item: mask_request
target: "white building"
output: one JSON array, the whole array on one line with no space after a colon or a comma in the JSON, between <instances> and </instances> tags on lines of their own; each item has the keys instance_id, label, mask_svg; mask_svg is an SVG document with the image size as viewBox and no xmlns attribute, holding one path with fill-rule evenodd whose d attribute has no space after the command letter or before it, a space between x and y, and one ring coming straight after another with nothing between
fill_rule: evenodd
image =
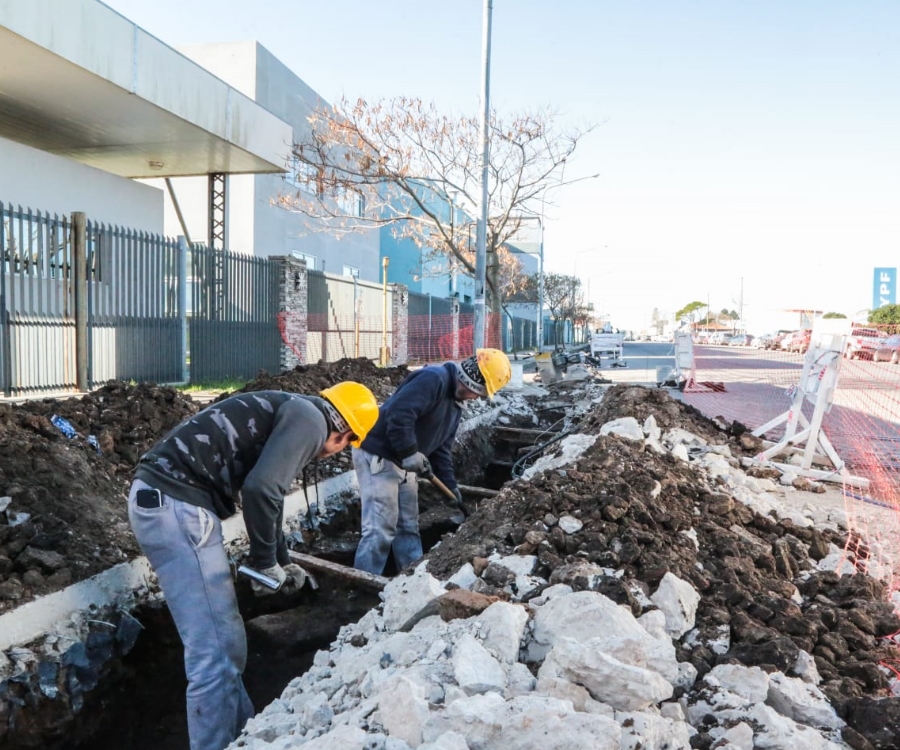
<instances>
[{"instance_id":1,"label":"white building","mask_svg":"<svg viewBox=\"0 0 900 750\"><path fill-rule=\"evenodd\" d=\"M142 178L191 175L268 173L277 181L288 158L292 127L242 93L96 0L32 0L0 3L0 202L61 214L84 211L90 219L161 234L164 230L164 191L134 180Z\"/></svg>"},{"instance_id":2,"label":"white building","mask_svg":"<svg viewBox=\"0 0 900 750\"><path fill-rule=\"evenodd\" d=\"M226 180L227 212L225 231L225 247L259 256L292 255L305 258L310 268L372 280L380 280L379 234L376 230L338 238L326 233L309 231L309 218L274 204L274 199L281 194L301 190L301 181L293 179L295 167L289 158L284 159L285 174L230 175ZM181 48L183 53L290 126L292 130L288 145L299 141L309 129L308 117L318 107L327 103L292 71L255 40L244 42L200 45ZM205 178L173 180L175 194L193 241L207 241L207 182ZM174 204L166 197L166 230L169 235L182 233Z\"/></svg>"}]
</instances>

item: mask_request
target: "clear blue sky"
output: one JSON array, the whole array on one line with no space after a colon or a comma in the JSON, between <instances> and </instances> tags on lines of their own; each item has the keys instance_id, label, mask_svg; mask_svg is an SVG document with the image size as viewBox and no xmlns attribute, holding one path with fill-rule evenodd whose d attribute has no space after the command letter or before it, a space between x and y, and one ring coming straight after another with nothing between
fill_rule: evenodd
<instances>
[{"instance_id":1,"label":"clear blue sky","mask_svg":"<svg viewBox=\"0 0 900 750\"><path fill-rule=\"evenodd\" d=\"M900 1L876 0L494 0L491 72L492 105L503 113L550 105L566 126L599 125L581 142L565 179L600 172L602 177L550 192L545 243L547 269L582 277L596 306L611 313L614 326L644 328L654 307L670 314L692 300L708 301L713 309L737 309L741 301L751 332L781 324L772 310L807 307L852 314L871 306L873 267L900 266ZM344 0L338 2L295 0L107 0L107 4L170 45L257 39L327 100L412 94L452 111L479 112L483 0Z\"/></svg>"}]
</instances>

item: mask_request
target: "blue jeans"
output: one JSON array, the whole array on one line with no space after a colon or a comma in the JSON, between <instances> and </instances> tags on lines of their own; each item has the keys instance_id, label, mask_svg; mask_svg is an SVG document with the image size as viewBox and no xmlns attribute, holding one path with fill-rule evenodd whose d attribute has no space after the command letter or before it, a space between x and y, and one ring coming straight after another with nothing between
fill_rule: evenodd
<instances>
[{"instance_id":1,"label":"blue jeans","mask_svg":"<svg viewBox=\"0 0 900 750\"><path fill-rule=\"evenodd\" d=\"M423 557L418 518L418 480L415 473L405 471L391 461L354 447L352 453L354 466L360 486L362 535L355 556L354 567L377 575L383 574L388 557L392 550L398 570Z\"/></svg>"},{"instance_id":2,"label":"blue jeans","mask_svg":"<svg viewBox=\"0 0 900 750\"><path fill-rule=\"evenodd\" d=\"M127 505L130 523L141 548L156 573L184 647L184 662L188 684L186 693L188 726L191 750L222 750L234 740L254 711L242 681L247 655L246 635L224 546L220 520L211 512L163 494L161 508L137 507L135 500L137 490L150 488L142 480L134 480Z\"/></svg>"}]
</instances>

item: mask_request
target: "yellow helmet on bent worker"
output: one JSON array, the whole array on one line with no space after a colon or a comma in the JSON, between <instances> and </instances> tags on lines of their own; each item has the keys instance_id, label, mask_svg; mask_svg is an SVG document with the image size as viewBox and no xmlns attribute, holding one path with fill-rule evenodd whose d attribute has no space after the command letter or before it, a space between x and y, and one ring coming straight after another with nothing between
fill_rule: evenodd
<instances>
[{"instance_id":1,"label":"yellow helmet on bent worker","mask_svg":"<svg viewBox=\"0 0 900 750\"><path fill-rule=\"evenodd\" d=\"M498 349L490 348L482 348L477 350L476 355L477 364L484 378L488 397L493 398L494 394L508 384L511 378L511 366L507 355Z\"/></svg>"},{"instance_id":2,"label":"yellow helmet on bent worker","mask_svg":"<svg viewBox=\"0 0 900 750\"><path fill-rule=\"evenodd\" d=\"M379 410L375 397L367 387L355 381L343 381L321 391L319 395L328 400L340 414L357 438L350 443L355 447L359 447L377 421L379 414Z\"/></svg>"}]
</instances>

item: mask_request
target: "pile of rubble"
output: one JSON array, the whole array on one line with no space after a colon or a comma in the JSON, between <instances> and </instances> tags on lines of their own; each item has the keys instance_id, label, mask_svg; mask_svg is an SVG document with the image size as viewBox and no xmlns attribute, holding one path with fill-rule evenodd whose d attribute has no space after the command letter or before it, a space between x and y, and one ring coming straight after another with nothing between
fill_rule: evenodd
<instances>
[{"instance_id":1,"label":"pile of rubble","mask_svg":"<svg viewBox=\"0 0 900 750\"><path fill-rule=\"evenodd\" d=\"M510 484L495 498L485 501L456 533L445 538L410 575L395 578L383 592L383 605L343 631L329 650L317 653L314 666L250 723L233 747L269 750L299 746L335 750L459 750L591 748L749 750L753 748L856 749L900 747L900 700L892 696L900 624L881 581L855 571L856 559L844 552L845 532L834 522L839 515L816 496L740 470L739 455L757 446L733 424L724 431L659 390L617 386L598 404L588 388L581 400L588 405L577 430L555 444L556 462Z\"/></svg>"}]
</instances>

